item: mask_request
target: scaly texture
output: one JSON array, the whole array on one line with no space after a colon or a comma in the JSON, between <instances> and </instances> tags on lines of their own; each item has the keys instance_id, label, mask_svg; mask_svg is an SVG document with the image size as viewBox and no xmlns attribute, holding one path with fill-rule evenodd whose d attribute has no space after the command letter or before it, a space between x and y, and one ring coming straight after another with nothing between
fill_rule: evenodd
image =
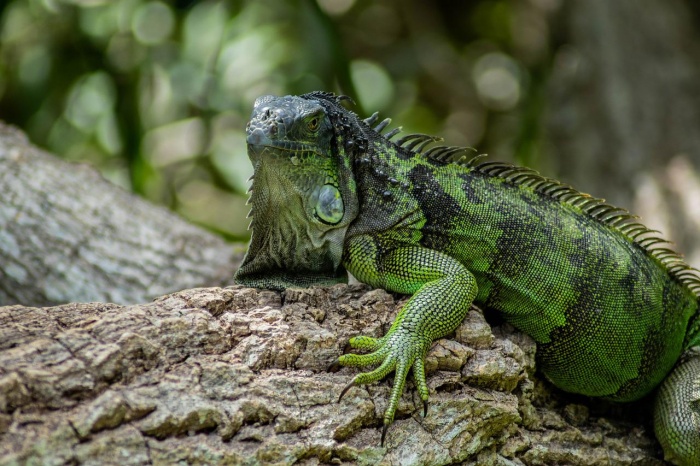
<instances>
[{"instance_id":1,"label":"scaly texture","mask_svg":"<svg viewBox=\"0 0 700 466\"><path fill-rule=\"evenodd\" d=\"M249 154L254 164L252 243L236 280L242 284L280 289L341 280L344 267L362 282L411 296L383 338L355 337L349 344L369 354L341 356L339 364L355 366L378 365L378 369L357 375L350 385L370 384L396 370L394 385L385 414L383 438L394 417L408 371L412 368L420 398L428 400L423 361L432 341L449 334L460 324L472 303L499 311L507 321L533 338L538 344L538 368L558 387L568 391L622 401L636 400L651 392L672 369L685 349L698 344L696 291L700 288L698 274L630 214L529 170L496 162L479 163L466 157L464 149L430 145L437 139L426 135L408 135L392 143L396 131L381 135L389 120L376 124L376 114L363 122L341 105L341 98L323 92L297 96L258 98L248 129ZM656 417L677 416L665 402ZM698 458L674 456L679 464L697 464ZM678 375L683 379L700 377L695 368ZM683 434L674 432L670 437L676 444ZM677 409L690 410L684 403Z\"/></svg>"}]
</instances>

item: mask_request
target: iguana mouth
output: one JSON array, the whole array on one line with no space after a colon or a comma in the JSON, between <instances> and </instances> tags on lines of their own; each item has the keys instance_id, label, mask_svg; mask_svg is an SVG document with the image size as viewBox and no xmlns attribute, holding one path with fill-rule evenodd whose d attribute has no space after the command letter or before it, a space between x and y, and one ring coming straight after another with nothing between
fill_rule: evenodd
<instances>
[{"instance_id":1,"label":"iguana mouth","mask_svg":"<svg viewBox=\"0 0 700 466\"><path fill-rule=\"evenodd\" d=\"M305 152L313 152L314 154L321 155L316 146L311 144L297 141L281 140L273 140L263 133L263 129L257 128L252 132L249 132L247 138L247 142L249 150L251 149L261 155L265 149L273 149L279 151L292 153Z\"/></svg>"}]
</instances>

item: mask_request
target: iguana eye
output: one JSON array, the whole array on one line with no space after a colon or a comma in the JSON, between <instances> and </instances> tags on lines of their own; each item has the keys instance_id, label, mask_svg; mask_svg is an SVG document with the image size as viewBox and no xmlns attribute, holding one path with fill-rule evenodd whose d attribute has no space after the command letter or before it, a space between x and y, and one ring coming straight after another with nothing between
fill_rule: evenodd
<instances>
[{"instance_id":1,"label":"iguana eye","mask_svg":"<svg viewBox=\"0 0 700 466\"><path fill-rule=\"evenodd\" d=\"M310 131L314 131L318 130L320 122L320 120L318 117L314 117L307 122L307 127Z\"/></svg>"}]
</instances>

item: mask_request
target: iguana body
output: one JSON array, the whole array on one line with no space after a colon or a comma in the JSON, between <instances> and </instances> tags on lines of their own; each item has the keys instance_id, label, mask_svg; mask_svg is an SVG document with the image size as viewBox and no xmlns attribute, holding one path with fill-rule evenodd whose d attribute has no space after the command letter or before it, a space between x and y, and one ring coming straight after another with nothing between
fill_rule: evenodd
<instances>
[{"instance_id":1,"label":"iguana body","mask_svg":"<svg viewBox=\"0 0 700 466\"><path fill-rule=\"evenodd\" d=\"M395 382L384 420L385 430L392 421L409 369L413 368L417 389L425 403L429 397L422 362L433 341L450 333L460 324L472 303L499 311L506 320L538 341L538 368L557 386L567 391L622 401L639 399L660 384L686 350L700 343L697 294L700 284L696 273L672 251L654 245L659 241L631 215L527 169L496 163L467 161L462 150L443 146L425 149L435 138L413 134L391 143L392 134L382 135L386 120L372 129L376 115L364 122L340 105L340 99L329 93L312 93L301 97L258 98L248 130L249 155L255 166L252 201L253 235L249 252L235 279L241 284L278 289L342 281L345 268L363 283L412 296L383 338L356 337L350 342L353 347L370 351L366 355L346 354L338 362L347 366L379 365L375 370L357 375L351 384L371 383L396 370ZM657 432L669 458L681 464L700 464L700 395L700 364L680 366L682 381L664 385L656 414ZM675 393L685 382L688 387L682 394ZM669 425L680 418L680 427Z\"/></svg>"}]
</instances>

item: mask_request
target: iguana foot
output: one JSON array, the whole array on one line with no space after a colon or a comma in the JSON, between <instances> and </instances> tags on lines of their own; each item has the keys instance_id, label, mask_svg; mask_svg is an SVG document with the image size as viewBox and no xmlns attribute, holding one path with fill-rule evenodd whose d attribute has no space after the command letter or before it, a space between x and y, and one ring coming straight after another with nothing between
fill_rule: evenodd
<instances>
[{"instance_id":1,"label":"iguana foot","mask_svg":"<svg viewBox=\"0 0 700 466\"><path fill-rule=\"evenodd\" d=\"M371 371L358 374L353 379L342 391L339 398L339 402L346 392L353 386L364 385L379 381L386 377L390 372L395 371L394 383L384 416L381 445L383 446L388 428L393 421L400 397L403 392L408 372L412 367L417 389L424 405L424 415L427 415L427 404L429 392L426 382L424 360L432 341L407 329L398 327L379 339L363 336L352 338L349 343L355 349L365 349L373 352L366 354L346 354L339 357L338 364L345 366L360 367L379 364L377 368Z\"/></svg>"}]
</instances>

